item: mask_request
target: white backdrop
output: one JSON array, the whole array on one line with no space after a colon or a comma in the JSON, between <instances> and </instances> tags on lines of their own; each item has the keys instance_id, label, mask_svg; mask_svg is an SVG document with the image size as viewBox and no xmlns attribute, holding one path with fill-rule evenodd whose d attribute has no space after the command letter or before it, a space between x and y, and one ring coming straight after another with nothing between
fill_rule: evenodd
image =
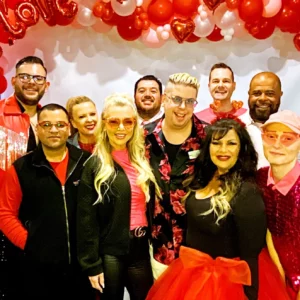
<instances>
[{"instance_id":1,"label":"white backdrop","mask_svg":"<svg viewBox=\"0 0 300 300\"><path fill-rule=\"evenodd\" d=\"M275 72L281 78L284 92L281 108L291 109L300 114L300 64L300 54L293 45L293 36L278 31L269 39L260 41L252 38L241 39L234 39L230 42L221 41L216 43L207 41L205 38L195 43L178 44L175 40L168 41L165 45L157 49L146 48L140 41L130 42L122 40L114 29L107 34L100 34L95 32L90 28L76 29L71 26L63 27L58 26L50 27L41 21L40 23L30 29L22 40L17 40L13 46L3 45L4 55L9 62L8 69L5 75L9 83L9 87L1 97L6 97L13 92L9 82L15 71L15 63L24 56L35 55L43 59L48 70L48 79L51 84L48 92L42 100L42 104L57 102L64 105L69 97L80 95L86 95L95 101L100 111L102 107L102 102L105 97L114 92L125 92L133 94L134 83L140 77L147 74L153 74L159 78L165 83L169 75L176 72L187 72L199 78L201 84L196 111L206 108L212 101L207 88L209 70L213 64L222 61L231 66L235 74L237 86L232 99L242 100L247 108L249 81L255 73L265 70Z\"/></svg>"}]
</instances>

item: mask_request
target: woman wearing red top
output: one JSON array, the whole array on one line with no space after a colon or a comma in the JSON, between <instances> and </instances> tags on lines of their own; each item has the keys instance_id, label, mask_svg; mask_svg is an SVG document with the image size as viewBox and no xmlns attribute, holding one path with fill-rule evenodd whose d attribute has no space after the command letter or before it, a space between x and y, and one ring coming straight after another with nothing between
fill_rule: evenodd
<instances>
[{"instance_id":1,"label":"woman wearing red top","mask_svg":"<svg viewBox=\"0 0 300 300\"><path fill-rule=\"evenodd\" d=\"M98 115L96 107L94 102L89 98L85 96L77 96L69 99L66 105L67 110L69 115L72 126L72 137L67 141L77 147L92 153L96 142L95 133L98 120Z\"/></svg>"},{"instance_id":2,"label":"woman wearing red top","mask_svg":"<svg viewBox=\"0 0 300 300\"><path fill-rule=\"evenodd\" d=\"M300 165L298 161L298 156L300 149L300 118L293 111L283 110L270 116L269 120L264 123L262 136L265 156L271 165L259 170L258 175L258 183L262 189L263 193L267 216L267 223L268 227L267 242L269 252L274 262L277 266L282 276L283 280L286 284L287 290L292 300L300 299L300 203Z\"/></svg>"},{"instance_id":3,"label":"woman wearing red top","mask_svg":"<svg viewBox=\"0 0 300 300\"><path fill-rule=\"evenodd\" d=\"M132 300L144 300L153 282L152 270L150 264L148 236L151 219L153 215L155 192L159 195L159 190L145 154L143 129L137 123L138 115L133 98L118 93L106 98L97 134L97 143L94 153L86 163L79 188L78 223L78 255L80 264L88 276L93 287L103 293L103 299L112 300L123 300L124 288L126 286Z\"/></svg>"}]
</instances>

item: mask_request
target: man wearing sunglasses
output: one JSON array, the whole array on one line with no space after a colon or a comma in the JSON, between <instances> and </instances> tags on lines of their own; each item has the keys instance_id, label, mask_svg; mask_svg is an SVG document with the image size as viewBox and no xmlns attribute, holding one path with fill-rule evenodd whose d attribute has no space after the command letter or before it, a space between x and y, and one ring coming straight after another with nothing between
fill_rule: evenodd
<instances>
[{"instance_id":1,"label":"man wearing sunglasses","mask_svg":"<svg viewBox=\"0 0 300 300\"><path fill-rule=\"evenodd\" d=\"M186 217L185 210L182 199L186 193L186 191L183 185L184 180L192 174L194 161L200 152L201 139L205 136L204 126L204 122L200 121L193 113L194 109L197 104L197 97L199 86L197 79L186 73L178 73L170 76L162 98L162 104L165 114L162 118L145 126L146 132L146 143L151 165L157 181L161 189L163 200L157 200L155 207L154 217L152 229L152 244L153 250L152 265L154 277L157 278L162 272L174 259L178 257L180 245L184 242Z\"/></svg>"},{"instance_id":2,"label":"man wearing sunglasses","mask_svg":"<svg viewBox=\"0 0 300 300\"><path fill-rule=\"evenodd\" d=\"M0 188L3 181L4 171L12 164L15 159L36 148L38 140L35 130L37 122L37 109L40 107L39 102L48 88L49 84L46 79L47 71L42 60L34 56L27 56L20 60L16 65L16 75L10 80L14 89L14 94L6 99L0 100L0 131L2 138L7 137L1 142L0 151L1 155L0 170ZM14 294L16 290L13 279L15 275L14 266L16 248L0 233L1 237L0 244L0 293L6 298L11 299L15 299Z\"/></svg>"},{"instance_id":3,"label":"man wearing sunglasses","mask_svg":"<svg viewBox=\"0 0 300 300\"><path fill-rule=\"evenodd\" d=\"M95 299L86 275L81 273L76 254L75 226L76 222L77 191L84 163L89 156L89 152L84 152L74 146L66 143L70 133L70 124L67 112L63 107L57 104L48 104L38 111L37 135L40 141L39 145L35 150L16 160L6 172L5 180L0 191L0 228L13 244L19 248L21 252L19 263L21 272L15 273L14 284L18 285L18 290L24 299Z\"/></svg>"},{"instance_id":4,"label":"man wearing sunglasses","mask_svg":"<svg viewBox=\"0 0 300 300\"><path fill-rule=\"evenodd\" d=\"M271 256L278 268L286 284L288 293L292 299L300 299L300 287L299 283L300 275L300 241L299 237L300 219L300 165L297 160L300 149L300 117L291 111L285 110L273 114L262 126L262 137L265 156L270 163L270 167L263 168L258 171L258 183L262 189L266 208L268 226L267 241L267 245Z\"/></svg>"}]
</instances>

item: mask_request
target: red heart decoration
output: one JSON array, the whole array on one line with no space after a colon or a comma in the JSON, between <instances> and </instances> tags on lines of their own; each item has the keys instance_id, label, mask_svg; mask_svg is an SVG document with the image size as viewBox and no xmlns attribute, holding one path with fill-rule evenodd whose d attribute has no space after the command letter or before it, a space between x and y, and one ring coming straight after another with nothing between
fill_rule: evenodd
<instances>
[{"instance_id":1,"label":"red heart decoration","mask_svg":"<svg viewBox=\"0 0 300 300\"><path fill-rule=\"evenodd\" d=\"M225 1L223 0L203 0L203 2L209 9L213 11L223 2Z\"/></svg>"},{"instance_id":2,"label":"red heart decoration","mask_svg":"<svg viewBox=\"0 0 300 300\"><path fill-rule=\"evenodd\" d=\"M171 25L171 30L174 36L179 43L183 43L193 32L195 28L195 24L192 19L185 19L187 20L181 19L173 19L170 25Z\"/></svg>"}]
</instances>

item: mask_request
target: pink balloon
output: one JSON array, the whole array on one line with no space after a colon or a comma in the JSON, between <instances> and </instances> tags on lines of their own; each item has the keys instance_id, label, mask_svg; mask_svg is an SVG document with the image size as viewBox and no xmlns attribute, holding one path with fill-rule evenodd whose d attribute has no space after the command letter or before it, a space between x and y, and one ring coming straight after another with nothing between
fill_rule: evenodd
<instances>
[{"instance_id":1,"label":"pink balloon","mask_svg":"<svg viewBox=\"0 0 300 300\"><path fill-rule=\"evenodd\" d=\"M105 33L109 32L112 28L112 26L105 23L100 19L97 20L97 21L92 27L93 30L99 33Z\"/></svg>"},{"instance_id":2,"label":"pink balloon","mask_svg":"<svg viewBox=\"0 0 300 300\"><path fill-rule=\"evenodd\" d=\"M234 37L240 38L246 35L247 33L248 35L248 31L246 30L244 21L240 20L234 25L233 30L234 28Z\"/></svg>"},{"instance_id":3,"label":"pink balloon","mask_svg":"<svg viewBox=\"0 0 300 300\"><path fill-rule=\"evenodd\" d=\"M264 9L263 10L262 16L268 18L270 18L276 15L280 10L282 6L282 0L263 0Z\"/></svg>"},{"instance_id":4,"label":"pink balloon","mask_svg":"<svg viewBox=\"0 0 300 300\"><path fill-rule=\"evenodd\" d=\"M199 37L205 37L209 35L214 30L215 24L213 19L214 18L208 15L206 19L202 20L200 16L198 14L194 19L195 26L194 35L198 36Z\"/></svg>"},{"instance_id":5,"label":"pink balloon","mask_svg":"<svg viewBox=\"0 0 300 300\"><path fill-rule=\"evenodd\" d=\"M93 14L91 9L88 8L83 6L80 6L76 17L76 20L80 25L85 26L91 26L95 24L97 19Z\"/></svg>"},{"instance_id":6,"label":"pink balloon","mask_svg":"<svg viewBox=\"0 0 300 300\"><path fill-rule=\"evenodd\" d=\"M136 8L136 1L134 0L124 0L120 1L116 0L111 0L111 5L114 11L114 12L120 16L128 16L134 13L134 12Z\"/></svg>"},{"instance_id":7,"label":"pink balloon","mask_svg":"<svg viewBox=\"0 0 300 300\"><path fill-rule=\"evenodd\" d=\"M213 16L216 24L219 28L224 29L232 28L235 24L238 18L238 12L237 10L233 10L233 11L228 10L226 3L223 3L219 5L214 12Z\"/></svg>"},{"instance_id":8,"label":"pink balloon","mask_svg":"<svg viewBox=\"0 0 300 300\"><path fill-rule=\"evenodd\" d=\"M164 45L166 41L164 40L160 40L158 37L156 30L150 27L148 30L144 31L143 32L140 39L147 47L152 48L158 48Z\"/></svg>"}]
</instances>

